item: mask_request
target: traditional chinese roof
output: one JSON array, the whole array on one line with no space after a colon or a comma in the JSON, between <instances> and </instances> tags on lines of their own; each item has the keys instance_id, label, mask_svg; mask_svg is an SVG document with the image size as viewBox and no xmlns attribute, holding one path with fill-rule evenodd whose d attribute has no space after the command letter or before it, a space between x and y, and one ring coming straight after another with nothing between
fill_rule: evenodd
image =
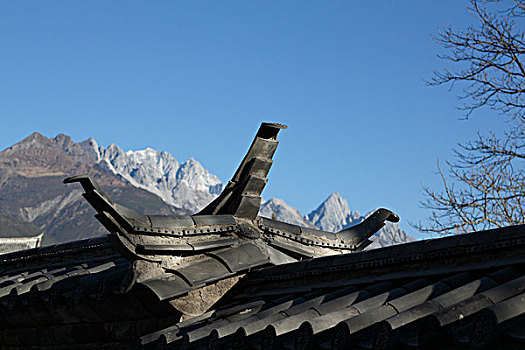
<instances>
[{"instance_id":1,"label":"traditional chinese roof","mask_svg":"<svg viewBox=\"0 0 525 350\"><path fill-rule=\"evenodd\" d=\"M217 310L206 318L179 324L141 338L141 345L159 344L175 349L184 347L282 349L348 349L357 346L367 349L391 349L396 346L438 349L469 345L474 348L486 348L498 341L499 346L519 346L525 337L525 225L411 243L356 253L320 258L268 268L249 274L217 304Z\"/></svg>"},{"instance_id":2,"label":"traditional chinese roof","mask_svg":"<svg viewBox=\"0 0 525 350\"><path fill-rule=\"evenodd\" d=\"M241 165L221 195L198 214L183 216L142 215L114 202L90 176L78 176L66 179L65 183L80 182L85 191L83 195L97 212L95 216L109 232L109 236L0 255L0 349L200 349L346 349L356 346L369 349L388 349L400 346L416 346L426 349L453 347L468 344L474 348L485 348L497 341L515 345L525 338L523 318L525 314L525 226L516 226L364 251L370 237L388 221L398 221L398 216L386 209L378 209L361 223L336 233L325 232L258 217L260 198L277 144L276 137L282 125L263 123Z\"/></svg>"},{"instance_id":3,"label":"traditional chinese roof","mask_svg":"<svg viewBox=\"0 0 525 350\"><path fill-rule=\"evenodd\" d=\"M278 345L290 349L312 349L316 346L329 349L346 349L353 345L374 349L386 349L398 344L429 349L465 344L480 348L496 340L517 345L524 337L525 291L525 225L411 243L367 251L317 258L247 272L207 313L180 321L181 315L169 300L163 300L150 288L133 280L131 272L140 267L117 253L107 238L93 239L2 256L0 287L0 342L5 349L32 348L96 348L100 347L181 349L207 347L276 349Z\"/></svg>"}]
</instances>

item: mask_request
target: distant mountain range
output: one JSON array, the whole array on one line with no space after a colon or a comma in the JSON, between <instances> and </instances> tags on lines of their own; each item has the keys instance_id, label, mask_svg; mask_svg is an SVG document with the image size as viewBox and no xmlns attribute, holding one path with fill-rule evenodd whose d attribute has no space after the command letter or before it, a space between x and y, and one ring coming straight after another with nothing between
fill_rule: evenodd
<instances>
[{"instance_id":1,"label":"distant mountain range","mask_svg":"<svg viewBox=\"0 0 525 350\"><path fill-rule=\"evenodd\" d=\"M158 196L165 202L176 207L185 209L191 212L196 212L217 197L223 189L223 185L217 177L202 167L200 163L192 158L183 163L179 163L172 155L164 151L157 151L150 148L138 151L124 151L114 144L105 149L97 144L95 140L91 138L81 143L85 150L89 152L94 162L102 165L118 176L120 176L136 187L144 189Z\"/></svg>"},{"instance_id":2,"label":"distant mountain range","mask_svg":"<svg viewBox=\"0 0 525 350\"><path fill-rule=\"evenodd\" d=\"M260 214L263 216L294 224L312 227L331 232L336 232L355 225L363 221L369 213L365 215L361 215L358 211L352 211L349 206L348 202L337 193L333 193L314 210L304 216L299 211L282 200L274 198L267 201L261 206ZM404 232L397 223L386 222L388 223L371 238L373 242L368 249L377 248L389 245L414 241L415 239Z\"/></svg>"},{"instance_id":3,"label":"distant mountain range","mask_svg":"<svg viewBox=\"0 0 525 350\"><path fill-rule=\"evenodd\" d=\"M5 218L1 222L4 226L0 233L5 237L8 222L18 223L12 229L13 235L21 236L21 228L27 228L27 234L34 233L36 227L44 231L44 244L49 244L80 239L103 234L104 230L93 217L94 212L84 200L78 187L67 187L62 184L63 177L89 172L116 201L140 212L181 215L196 212L218 196L224 186L220 180L192 158L180 164L170 153L149 148L141 151L125 151L113 144L106 148L101 146L92 138L79 143L73 142L69 136L60 134L53 138L46 138L39 133L35 133L0 153L0 217ZM260 215L291 223L334 232L357 224L366 218L358 212L351 210L346 200L335 192L309 214L304 215L281 199L273 198L262 204ZM372 248L414 240L395 224L389 223L373 237ZM232 172L236 165L232 164Z\"/></svg>"}]
</instances>

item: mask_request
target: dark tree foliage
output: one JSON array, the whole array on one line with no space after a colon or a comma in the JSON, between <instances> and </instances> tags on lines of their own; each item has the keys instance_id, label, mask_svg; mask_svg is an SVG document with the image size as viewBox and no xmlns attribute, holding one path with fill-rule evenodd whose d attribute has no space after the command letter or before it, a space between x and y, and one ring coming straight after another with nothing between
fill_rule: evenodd
<instances>
[{"instance_id":1,"label":"dark tree foliage","mask_svg":"<svg viewBox=\"0 0 525 350\"><path fill-rule=\"evenodd\" d=\"M447 162L445 171L438 165L437 173L442 177L443 191L437 191L424 187L426 198L421 205L432 211L428 225L415 225L420 231L444 234L469 232L492 228L525 223L525 33L525 0L501 1L471 0L469 9L477 24L464 30L459 30L449 27L437 35L436 40L444 49L443 59L450 62L453 69L436 72L429 85L460 84L463 88L461 109L465 110L467 119L477 108L488 107L502 114L502 122L508 123L508 131L502 135L491 133L487 135L478 134L475 140L459 144L454 162Z\"/></svg>"}]
</instances>

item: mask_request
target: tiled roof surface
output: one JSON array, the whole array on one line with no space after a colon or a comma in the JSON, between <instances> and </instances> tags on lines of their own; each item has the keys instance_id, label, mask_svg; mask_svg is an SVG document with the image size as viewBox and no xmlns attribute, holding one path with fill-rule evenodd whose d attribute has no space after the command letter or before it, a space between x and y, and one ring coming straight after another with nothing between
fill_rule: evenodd
<instances>
[{"instance_id":1,"label":"tiled roof surface","mask_svg":"<svg viewBox=\"0 0 525 350\"><path fill-rule=\"evenodd\" d=\"M94 239L0 256L0 349L108 348L235 349L347 349L351 348L384 349L399 347L441 349L468 346L481 349L495 343L504 348L520 348L525 337L525 226L507 228L412 243L363 252L324 257L260 269L248 273L204 315L180 321L180 315L170 302L185 293L174 293L182 284L200 286L218 262L229 272L228 257L210 253L206 266L197 265L141 281L134 279L139 265L115 251L108 238ZM182 279L174 283L174 275ZM257 254L249 250L245 254Z\"/></svg>"}]
</instances>

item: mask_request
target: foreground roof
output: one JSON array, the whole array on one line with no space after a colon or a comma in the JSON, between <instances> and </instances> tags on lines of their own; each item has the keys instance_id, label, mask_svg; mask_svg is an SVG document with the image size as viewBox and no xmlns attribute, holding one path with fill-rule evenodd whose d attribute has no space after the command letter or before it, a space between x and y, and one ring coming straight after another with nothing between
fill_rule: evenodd
<instances>
[{"instance_id":1,"label":"foreground roof","mask_svg":"<svg viewBox=\"0 0 525 350\"><path fill-rule=\"evenodd\" d=\"M2 257L0 287L0 322L2 329L0 340L3 349L36 348L147 348L250 348L275 349L281 346L291 349L311 349L317 347L331 349L346 349L353 345L374 349L387 349L395 345L414 346L429 349L469 344L475 348L482 348L495 340L518 346L525 337L525 225L432 240L421 241L369 251L317 258L248 272L205 314L180 320L180 314L169 300L162 300L153 290L133 281L132 270L140 268L116 252L107 238L102 238L11 254Z\"/></svg>"}]
</instances>

